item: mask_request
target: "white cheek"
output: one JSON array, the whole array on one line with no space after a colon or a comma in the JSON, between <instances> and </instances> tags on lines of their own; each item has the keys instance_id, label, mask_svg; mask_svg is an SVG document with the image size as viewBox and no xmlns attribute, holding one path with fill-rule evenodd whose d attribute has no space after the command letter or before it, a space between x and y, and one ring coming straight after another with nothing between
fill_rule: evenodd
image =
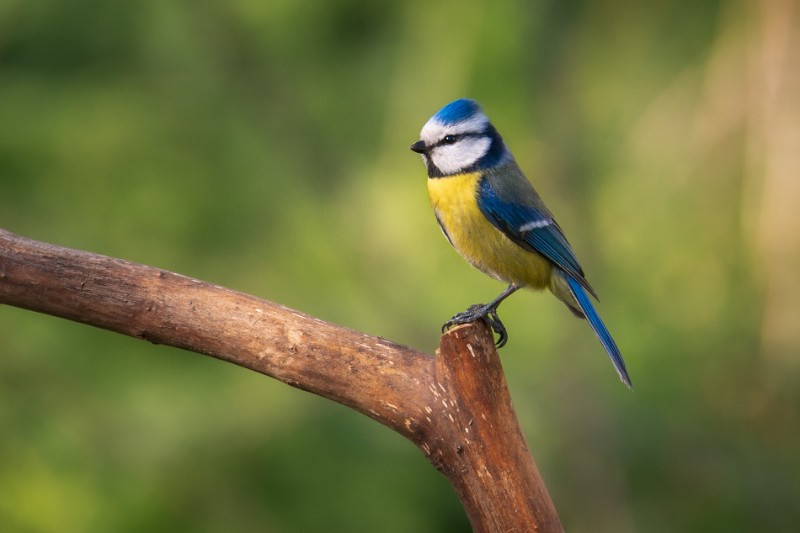
<instances>
[{"instance_id":1,"label":"white cheek","mask_svg":"<svg viewBox=\"0 0 800 533\"><path fill-rule=\"evenodd\" d=\"M491 144L491 139L484 137L475 138L468 137L460 140L456 143L451 145L443 145L439 146L432 151L431 156L433 164L445 175L454 174L459 172L471 166L487 153Z\"/></svg>"}]
</instances>

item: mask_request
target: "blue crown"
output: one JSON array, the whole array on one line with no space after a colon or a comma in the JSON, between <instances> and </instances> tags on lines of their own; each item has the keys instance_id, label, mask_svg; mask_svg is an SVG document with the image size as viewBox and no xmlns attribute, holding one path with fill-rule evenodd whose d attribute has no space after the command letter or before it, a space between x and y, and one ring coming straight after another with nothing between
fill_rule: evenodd
<instances>
[{"instance_id":1,"label":"blue crown","mask_svg":"<svg viewBox=\"0 0 800 533\"><path fill-rule=\"evenodd\" d=\"M448 104L438 111L434 117L438 121L445 125L453 125L468 119L481 112L481 108L479 104L473 100L461 98Z\"/></svg>"}]
</instances>

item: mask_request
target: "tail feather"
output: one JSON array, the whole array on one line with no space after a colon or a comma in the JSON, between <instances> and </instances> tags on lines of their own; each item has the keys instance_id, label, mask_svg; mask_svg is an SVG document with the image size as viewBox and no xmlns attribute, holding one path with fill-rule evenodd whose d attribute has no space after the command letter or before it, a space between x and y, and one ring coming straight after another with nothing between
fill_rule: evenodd
<instances>
[{"instance_id":1,"label":"tail feather","mask_svg":"<svg viewBox=\"0 0 800 533\"><path fill-rule=\"evenodd\" d=\"M594 308L588 295L580 283L568 274L564 274L571 292L583 312L587 320L611 359L620 378L628 388L633 389L623 358L614 340Z\"/></svg>"}]
</instances>

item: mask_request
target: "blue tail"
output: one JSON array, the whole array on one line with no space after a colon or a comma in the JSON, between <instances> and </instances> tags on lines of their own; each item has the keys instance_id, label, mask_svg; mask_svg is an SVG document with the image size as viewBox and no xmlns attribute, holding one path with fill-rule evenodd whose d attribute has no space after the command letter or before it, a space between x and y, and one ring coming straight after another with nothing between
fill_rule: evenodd
<instances>
[{"instance_id":1,"label":"blue tail","mask_svg":"<svg viewBox=\"0 0 800 533\"><path fill-rule=\"evenodd\" d=\"M621 354L615 342L594 308L589 297L581 284L567 273L565 276L570 288L572 294L578 303L586 318L611 359L620 378L626 386L632 390L632 384L627 372L625 364Z\"/></svg>"}]
</instances>

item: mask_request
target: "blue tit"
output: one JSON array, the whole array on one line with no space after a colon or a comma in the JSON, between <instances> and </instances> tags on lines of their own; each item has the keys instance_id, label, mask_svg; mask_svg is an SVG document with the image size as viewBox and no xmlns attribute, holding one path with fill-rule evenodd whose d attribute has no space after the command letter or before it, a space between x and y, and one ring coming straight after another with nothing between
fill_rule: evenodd
<instances>
[{"instance_id":1,"label":"blue tit","mask_svg":"<svg viewBox=\"0 0 800 533\"><path fill-rule=\"evenodd\" d=\"M410 149L421 155L428 172L427 186L436 219L448 241L470 264L492 277L510 285L490 303L474 305L445 323L443 329L481 319L485 319L499 336L498 347L505 344L508 335L497 314L499 304L518 289L526 287L536 290L549 289L577 317L586 318L611 359L622 381L630 388L631 382L619 349L593 306L590 296L596 296L560 226L520 168L498 132L475 100L460 99L448 104L430 118L421 130L420 139Z\"/></svg>"}]
</instances>

